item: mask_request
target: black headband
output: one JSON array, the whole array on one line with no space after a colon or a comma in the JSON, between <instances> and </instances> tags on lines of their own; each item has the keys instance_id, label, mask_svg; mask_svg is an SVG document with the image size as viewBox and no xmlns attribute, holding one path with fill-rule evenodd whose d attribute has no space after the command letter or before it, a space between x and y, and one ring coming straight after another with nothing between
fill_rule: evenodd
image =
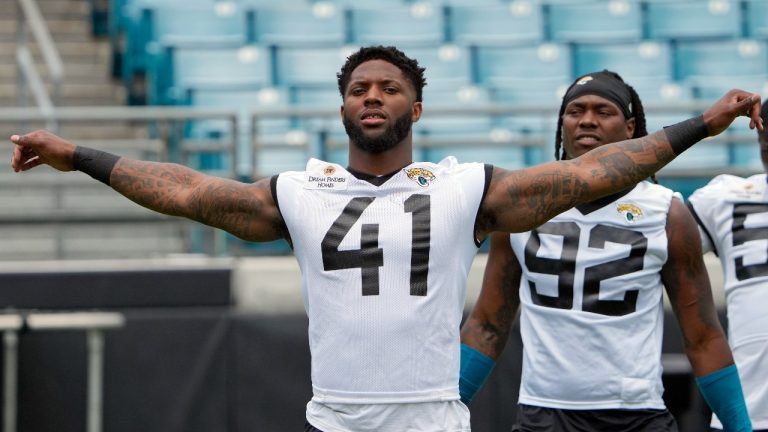
<instances>
[{"instance_id":1,"label":"black headband","mask_svg":"<svg viewBox=\"0 0 768 432\"><path fill-rule=\"evenodd\" d=\"M627 119L633 117L631 102L631 95L627 85L608 72L603 71L585 75L576 80L564 97L563 107L580 96L587 95L594 95L602 97L611 101L621 110Z\"/></svg>"}]
</instances>

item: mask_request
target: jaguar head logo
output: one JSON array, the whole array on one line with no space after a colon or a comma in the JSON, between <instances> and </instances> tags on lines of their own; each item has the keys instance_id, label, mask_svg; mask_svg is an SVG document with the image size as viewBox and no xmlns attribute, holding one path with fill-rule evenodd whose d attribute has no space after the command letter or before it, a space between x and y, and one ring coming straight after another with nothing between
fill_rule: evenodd
<instances>
[{"instance_id":1,"label":"jaguar head logo","mask_svg":"<svg viewBox=\"0 0 768 432\"><path fill-rule=\"evenodd\" d=\"M410 179L414 181L422 187L426 187L430 185L437 177L429 170L424 168L420 168L415 168L405 169L406 174Z\"/></svg>"}]
</instances>

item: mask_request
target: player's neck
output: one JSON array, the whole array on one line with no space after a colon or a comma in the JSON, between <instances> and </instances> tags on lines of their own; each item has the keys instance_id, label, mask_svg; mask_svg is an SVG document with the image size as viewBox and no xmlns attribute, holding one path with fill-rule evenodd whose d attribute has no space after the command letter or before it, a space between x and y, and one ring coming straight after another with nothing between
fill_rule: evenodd
<instances>
[{"instance_id":1,"label":"player's neck","mask_svg":"<svg viewBox=\"0 0 768 432\"><path fill-rule=\"evenodd\" d=\"M396 171L412 163L412 147L410 142L401 142L399 145L388 151L376 154L364 151L350 144L349 159L349 167L357 172L377 176L386 175Z\"/></svg>"}]
</instances>

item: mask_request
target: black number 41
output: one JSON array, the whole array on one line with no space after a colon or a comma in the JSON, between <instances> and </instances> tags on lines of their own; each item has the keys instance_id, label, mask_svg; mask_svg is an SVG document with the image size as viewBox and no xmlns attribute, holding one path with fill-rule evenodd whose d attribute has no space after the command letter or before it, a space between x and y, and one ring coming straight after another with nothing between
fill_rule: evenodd
<instances>
[{"instance_id":1,"label":"black number 41","mask_svg":"<svg viewBox=\"0 0 768 432\"><path fill-rule=\"evenodd\" d=\"M383 249L379 247L379 224L361 224L360 249L348 250L339 250L339 246L366 209L375 199L375 197L358 197L351 199L326 233L321 244L324 271L360 268L362 280L362 296L378 295L380 290L379 267L383 267ZM414 194L404 201L404 212L412 214L411 258L410 279L410 296L426 296L429 264L431 222L430 209L430 195Z\"/></svg>"}]
</instances>

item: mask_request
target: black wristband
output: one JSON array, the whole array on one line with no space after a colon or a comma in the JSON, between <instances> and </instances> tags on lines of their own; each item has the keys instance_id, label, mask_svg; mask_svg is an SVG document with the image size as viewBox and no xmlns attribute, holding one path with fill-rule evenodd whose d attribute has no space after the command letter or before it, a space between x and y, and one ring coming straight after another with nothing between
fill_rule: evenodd
<instances>
[{"instance_id":1,"label":"black wristband","mask_svg":"<svg viewBox=\"0 0 768 432\"><path fill-rule=\"evenodd\" d=\"M74 169L80 171L89 175L93 178L102 182L107 185L110 185L110 176L113 169L120 157L116 155L87 147L77 146L74 153L73 160L73 165Z\"/></svg>"},{"instance_id":2,"label":"black wristband","mask_svg":"<svg viewBox=\"0 0 768 432\"><path fill-rule=\"evenodd\" d=\"M664 127L664 131L675 155L679 155L691 146L709 136L707 128L702 116L695 117L673 125Z\"/></svg>"}]
</instances>

